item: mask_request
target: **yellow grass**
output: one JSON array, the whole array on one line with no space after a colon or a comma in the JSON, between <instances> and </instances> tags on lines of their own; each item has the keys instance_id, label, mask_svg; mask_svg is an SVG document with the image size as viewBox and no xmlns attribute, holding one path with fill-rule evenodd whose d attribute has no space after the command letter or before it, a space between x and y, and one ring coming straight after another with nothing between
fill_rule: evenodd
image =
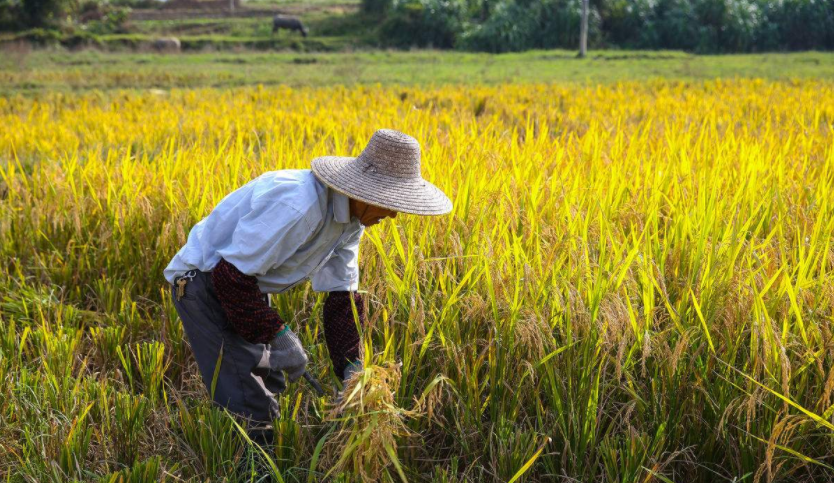
<instances>
[{"instance_id":1,"label":"yellow grass","mask_svg":"<svg viewBox=\"0 0 834 483\"><path fill-rule=\"evenodd\" d=\"M145 473L164 470L185 480L209 478L184 440L220 437L210 431L178 438L178 401L206 402L160 274L191 229L226 194L266 170L308 167L312 157L328 154L357 155L376 128L394 128L415 136L423 146L423 174L452 197L455 211L441 218L400 217L368 231L361 248L362 289L368 292L371 328L365 336L374 368L402 363L399 372L386 373L373 409L352 405L350 418L378 410L383 422L350 429L324 417L329 402L294 384L282 404L294 422L292 460L281 466L286 481L312 481L328 473L350 481L366 472L389 480L484 481L550 481L557 476L582 481L753 481L831 481L834 411L834 83L823 81L776 82L740 80L690 83L660 81L593 86L503 85L492 87L263 88L49 95L0 100L0 382L0 474L56 481L124 470L130 451ZM278 309L293 324L312 356L312 372L331 383L319 319L321 299L306 286L276 299ZM138 393L151 405L146 434L125 434L102 412L114 393ZM137 360L139 346L162 341L155 360ZM373 441L386 442L371 455L353 450ZM123 438L117 459L111 449L113 438ZM340 459L337 442L345 443L347 459Z\"/></svg>"}]
</instances>

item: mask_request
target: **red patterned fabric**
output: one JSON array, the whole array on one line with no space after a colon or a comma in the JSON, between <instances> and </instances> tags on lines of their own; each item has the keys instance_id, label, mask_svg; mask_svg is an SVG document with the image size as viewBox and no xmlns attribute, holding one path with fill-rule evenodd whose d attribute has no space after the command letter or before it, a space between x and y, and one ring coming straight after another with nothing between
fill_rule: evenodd
<instances>
[{"instance_id":1,"label":"red patterned fabric","mask_svg":"<svg viewBox=\"0 0 834 483\"><path fill-rule=\"evenodd\" d=\"M253 343L267 343L271 341L282 327L284 323L276 311L269 307L267 296L261 292L258 286L256 277L242 273L232 264L221 258L212 271L212 280L215 293L229 321L237 333L246 340Z\"/></svg>"},{"instance_id":2,"label":"red patterned fabric","mask_svg":"<svg viewBox=\"0 0 834 483\"><path fill-rule=\"evenodd\" d=\"M329 353L336 374L341 380L345 368L349 363L359 360L360 354L360 341L351 306L351 292L343 291L335 291L329 293L323 307L324 334ZM363 300L361 294L353 292L353 298L355 303L360 324L365 328L365 314Z\"/></svg>"}]
</instances>

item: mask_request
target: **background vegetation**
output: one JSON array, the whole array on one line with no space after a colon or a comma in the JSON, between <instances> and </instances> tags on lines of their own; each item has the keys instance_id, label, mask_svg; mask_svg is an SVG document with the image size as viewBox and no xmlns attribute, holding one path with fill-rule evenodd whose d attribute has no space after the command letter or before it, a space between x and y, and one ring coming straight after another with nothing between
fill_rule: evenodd
<instances>
[{"instance_id":1,"label":"background vegetation","mask_svg":"<svg viewBox=\"0 0 834 483\"><path fill-rule=\"evenodd\" d=\"M591 4L589 27L590 46L650 49L678 49L700 53L824 49L834 49L834 0L593 0ZM537 48L576 48L579 42L580 0L371 0L364 4L366 9L387 11L382 37L393 44L402 46L415 45L495 52L519 51Z\"/></svg>"},{"instance_id":2,"label":"background vegetation","mask_svg":"<svg viewBox=\"0 0 834 483\"><path fill-rule=\"evenodd\" d=\"M399 52L395 51L321 53L210 52L170 55L143 53L82 51L68 56L64 50L34 50L24 44L8 49L0 59L0 94L21 94L39 96L46 92L97 89L155 89L157 96L172 88L256 86L261 85L319 86L342 85L355 86L380 84L391 85L498 84L513 82L567 82L591 85L600 82L610 83L625 80L703 80L721 78L753 77L787 81L806 78L834 78L834 53L721 55L693 55L677 52L594 51L588 59L578 60L573 51L534 51L522 53L495 54L428 51Z\"/></svg>"},{"instance_id":3,"label":"background vegetation","mask_svg":"<svg viewBox=\"0 0 834 483\"><path fill-rule=\"evenodd\" d=\"M314 2L260 1L244 4L234 15L217 6L210 20L192 12L193 17L173 16L168 20L131 20L131 12L159 9L165 4L151 0L0 0L0 30L19 32L14 38L45 44L61 42L65 46L91 45L134 48L162 33L185 37L185 49L199 49L208 45L223 48L223 43L257 49L331 50L355 47L433 48L493 52L522 51L532 49L575 49L579 44L580 0L370 0L341 2L324 0ZM589 39L591 48L646 49L669 49L703 53L821 50L834 50L834 0L591 0ZM279 12L298 16L310 26L311 38L280 41L270 34L270 13ZM245 11L262 11L258 16L246 16ZM110 35L124 35L121 43ZM215 44L207 41L218 36Z\"/></svg>"},{"instance_id":4,"label":"background vegetation","mask_svg":"<svg viewBox=\"0 0 834 483\"><path fill-rule=\"evenodd\" d=\"M368 364L360 400L335 410L304 385L292 384L281 400L280 439L269 453L284 481L357 481L364 474L374 481L793 482L830 482L834 473L834 143L834 83L811 80L647 81L581 85L251 87L231 90L116 91L0 97L0 358L0 477L5 481L241 481L247 445L229 417L209 405L160 272L191 229L225 194L267 169L306 168L314 155L357 154L374 130L385 125L409 132L423 142L424 174L453 197L455 210L442 218L399 217L368 231L361 248L362 287L369 301ZM330 387L334 383L319 325L322 297L303 286L273 300L311 353L311 370Z\"/></svg>"}]
</instances>

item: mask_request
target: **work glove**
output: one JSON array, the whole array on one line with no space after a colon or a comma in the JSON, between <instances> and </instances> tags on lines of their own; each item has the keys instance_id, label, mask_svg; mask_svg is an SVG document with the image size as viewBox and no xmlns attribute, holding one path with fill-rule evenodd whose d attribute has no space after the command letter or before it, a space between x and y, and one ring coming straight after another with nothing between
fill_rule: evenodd
<instances>
[{"instance_id":1,"label":"work glove","mask_svg":"<svg viewBox=\"0 0 834 483\"><path fill-rule=\"evenodd\" d=\"M270 349L269 361L271 370L275 371L280 370L286 372L288 379L293 382L302 377L306 369L308 358L296 334L285 325L285 328L279 332L270 344Z\"/></svg>"},{"instance_id":2,"label":"work glove","mask_svg":"<svg viewBox=\"0 0 834 483\"><path fill-rule=\"evenodd\" d=\"M348 364L345 369L343 373L343 381L347 382L354 374L363 370L363 365L361 361L355 361Z\"/></svg>"}]
</instances>

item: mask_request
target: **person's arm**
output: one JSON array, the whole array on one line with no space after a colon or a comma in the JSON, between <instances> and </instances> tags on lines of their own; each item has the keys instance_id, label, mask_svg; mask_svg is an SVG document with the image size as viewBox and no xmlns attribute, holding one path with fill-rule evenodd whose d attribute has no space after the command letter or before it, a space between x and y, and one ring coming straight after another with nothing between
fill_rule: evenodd
<instances>
[{"instance_id":1,"label":"person's arm","mask_svg":"<svg viewBox=\"0 0 834 483\"><path fill-rule=\"evenodd\" d=\"M324 335L333 367L338 378L343 379L345 370L347 366L360 360L360 340L357 328L357 322L354 318L351 302L351 297L356 307L359 324L365 328L365 313L362 295L358 292L340 291L332 291L328 295L323 307Z\"/></svg>"},{"instance_id":2,"label":"person's arm","mask_svg":"<svg viewBox=\"0 0 834 483\"><path fill-rule=\"evenodd\" d=\"M358 230L339 248L321 269L312 278L313 290L320 292L329 292L323 308L324 335L335 373L340 379L344 379L345 371L348 365L358 362L361 357L359 334L351 305L351 297L356 305L359 326L365 327L365 313L362 295L357 292L359 280L358 253L363 230Z\"/></svg>"},{"instance_id":3,"label":"person's arm","mask_svg":"<svg viewBox=\"0 0 834 483\"><path fill-rule=\"evenodd\" d=\"M301 212L277 199L281 192L277 190L273 193L267 191L251 199L248 212L238 220L230 243L217 251L219 259L212 271L212 280L216 295L230 323L236 332L249 342L258 343L269 343L284 325L277 313L269 307L268 300L260 290L257 277L284 263L299 247L308 241L316 223L315 212Z\"/></svg>"},{"instance_id":4,"label":"person's arm","mask_svg":"<svg viewBox=\"0 0 834 483\"><path fill-rule=\"evenodd\" d=\"M260 290L255 276L247 275L240 271L231 263L221 258L212 271L212 282L218 299L228 320L236 332L247 341L254 343L269 343L283 327L284 323L276 311L269 307L266 297Z\"/></svg>"}]
</instances>

